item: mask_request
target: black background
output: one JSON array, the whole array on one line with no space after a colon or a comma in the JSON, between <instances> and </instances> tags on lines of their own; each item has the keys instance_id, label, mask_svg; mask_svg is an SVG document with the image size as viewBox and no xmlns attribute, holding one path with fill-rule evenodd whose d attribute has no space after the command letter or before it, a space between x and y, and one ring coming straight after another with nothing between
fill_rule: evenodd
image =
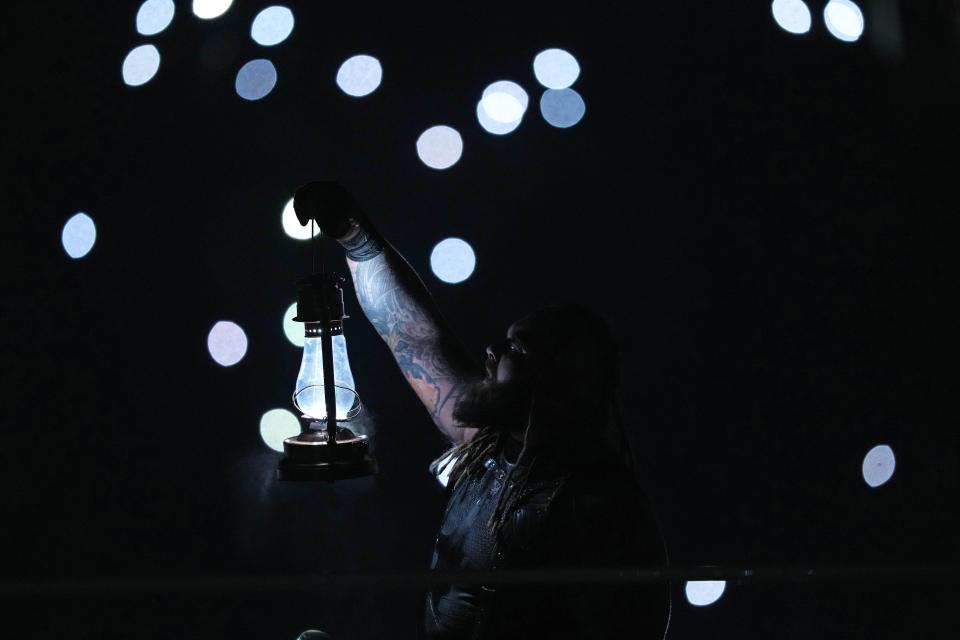
<instances>
[{"instance_id":1,"label":"black background","mask_svg":"<svg viewBox=\"0 0 960 640\"><path fill-rule=\"evenodd\" d=\"M552 299L580 299L608 317L622 346L625 413L645 484L658 507L673 560L678 565L945 566L958 561L958 450L954 329L957 223L958 5L862 1L868 32L854 45L829 36L815 1L811 34L795 37L774 24L768 2L559 5L457 4L437 8L308 2L289 3L298 22L288 41L262 48L249 38L250 21L267 3L236 2L221 19L198 21L182 1L168 30L146 39L135 32L136 3L32 3L4 15L4 133L2 354L3 600L10 637L291 638L306 628L323 628L341 638L412 637L421 593L376 585L337 592L297 593L171 589L154 592L18 592L23 580L268 575L419 570L426 568L444 497L426 467L445 445L348 291L348 344L381 470L377 477L332 485L279 484L272 478L278 455L263 446L257 426L264 411L288 405L301 354L282 335L281 319L310 263L309 245L284 235L279 213L298 185L317 176L341 179L425 279L447 316L477 355L521 315ZM732 584L717 604L700 610L687 604L677 584L671 638L950 637L944 626L959 589L944 580L850 581ZM553 45L577 55L587 116L571 129L554 129L541 119L531 59ZM475 106L485 85L498 79L514 79L530 93L530 108L517 131L491 136L476 123ZM459 286L439 282L429 270L430 249L449 235L466 238L478 254L475 274ZM445 172L426 168L414 153L417 136L435 123L457 127L464 139L463 158ZM383 85L368 98L348 98L333 83L339 64L356 53L374 54L384 65ZM249 352L237 366L221 368L206 353L206 333L221 318L237 322L249 336ZM237 98L233 82L238 67L257 56L272 59L280 75L275 91L256 103ZM128 50L147 41L163 56L157 77L137 89L123 85L119 69ZM62 225L77 210L92 215L98 240L88 257L72 261L59 243ZM892 481L873 490L860 477L864 453L879 442L891 445L898 459ZM326 265L347 271L331 245Z\"/></svg>"}]
</instances>

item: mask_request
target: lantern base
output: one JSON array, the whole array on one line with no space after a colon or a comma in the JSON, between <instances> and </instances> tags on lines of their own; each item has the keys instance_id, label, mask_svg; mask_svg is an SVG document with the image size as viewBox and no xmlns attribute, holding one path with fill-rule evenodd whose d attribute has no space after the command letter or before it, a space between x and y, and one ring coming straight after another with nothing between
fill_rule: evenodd
<instances>
[{"instance_id":1,"label":"lantern base","mask_svg":"<svg viewBox=\"0 0 960 640\"><path fill-rule=\"evenodd\" d=\"M376 463L369 453L369 443L366 436L353 434L349 429L338 427L336 441L330 444L325 431L313 431L286 438L283 443L285 454L277 467L277 479L283 481L333 481L367 476L376 473Z\"/></svg>"}]
</instances>

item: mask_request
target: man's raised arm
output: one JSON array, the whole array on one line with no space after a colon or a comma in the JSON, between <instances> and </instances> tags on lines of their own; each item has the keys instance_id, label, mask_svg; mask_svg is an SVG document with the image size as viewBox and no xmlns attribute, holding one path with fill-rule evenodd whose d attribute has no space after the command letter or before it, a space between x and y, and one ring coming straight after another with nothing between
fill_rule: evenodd
<instances>
[{"instance_id":1,"label":"man's raised arm","mask_svg":"<svg viewBox=\"0 0 960 640\"><path fill-rule=\"evenodd\" d=\"M296 191L294 206L301 225L316 219L322 232L338 240L345 249L358 300L366 316L390 349L404 376L427 409L436 425L453 443L472 439L477 429L460 426L453 417L453 409L458 399L483 372L481 365L473 359L446 323L430 293L411 265L377 233L350 194L340 184L329 182L311 182Z\"/></svg>"}]
</instances>

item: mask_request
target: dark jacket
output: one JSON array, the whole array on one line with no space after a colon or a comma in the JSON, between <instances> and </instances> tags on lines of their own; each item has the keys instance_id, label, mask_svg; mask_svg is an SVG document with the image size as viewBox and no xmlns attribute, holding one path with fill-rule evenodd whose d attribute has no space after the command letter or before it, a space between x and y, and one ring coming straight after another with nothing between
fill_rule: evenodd
<instances>
[{"instance_id":1,"label":"dark jacket","mask_svg":"<svg viewBox=\"0 0 960 640\"><path fill-rule=\"evenodd\" d=\"M482 472L465 479L451 492L435 547L432 569L450 570L550 569L558 576L565 569L609 568L628 566L663 566L666 562L664 547L651 505L630 472L612 463L561 463L546 456L516 467L510 480L515 485L502 509L502 525L498 528L487 527L512 468L506 450L487 457ZM670 612L669 584L659 582L639 585L556 583L540 585L484 585L454 584L430 591L425 600L423 636L431 640L451 639L621 638L625 633L638 640L663 638Z\"/></svg>"}]
</instances>

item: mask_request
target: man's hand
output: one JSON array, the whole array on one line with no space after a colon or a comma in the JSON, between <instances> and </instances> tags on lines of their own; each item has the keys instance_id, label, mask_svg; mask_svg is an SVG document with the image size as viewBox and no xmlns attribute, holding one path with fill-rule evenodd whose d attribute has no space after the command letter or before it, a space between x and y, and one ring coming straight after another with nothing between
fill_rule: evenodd
<instances>
[{"instance_id":1,"label":"man's hand","mask_svg":"<svg viewBox=\"0 0 960 640\"><path fill-rule=\"evenodd\" d=\"M296 190L294 197L294 209L299 222L305 226L312 220L316 222L323 234L337 240L343 240L354 234L357 227L365 222L364 216L352 194L336 181L310 181Z\"/></svg>"}]
</instances>

